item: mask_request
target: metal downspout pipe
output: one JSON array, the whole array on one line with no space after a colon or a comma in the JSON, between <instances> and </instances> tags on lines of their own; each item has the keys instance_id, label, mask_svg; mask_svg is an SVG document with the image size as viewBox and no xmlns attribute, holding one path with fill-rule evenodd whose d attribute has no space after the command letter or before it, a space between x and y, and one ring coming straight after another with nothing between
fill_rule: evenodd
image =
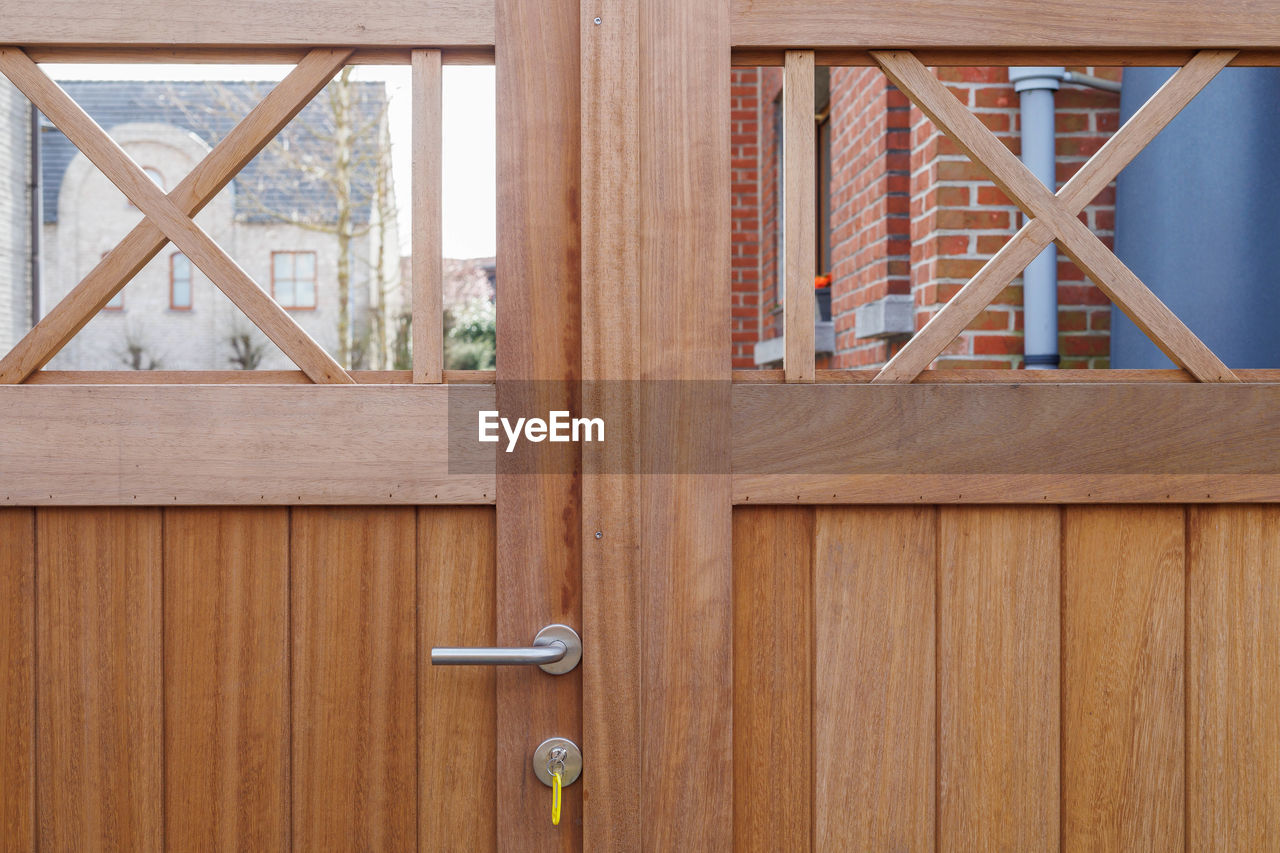
<instances>
[{"instance_id":1,"label":"metal downspout pipe","mask_svg":"<svg viewBox=\"0 0 1280 853\"><path fill-rule=\"evenodd\" d=\"M1056 165L1055 94L1065 76L1065 67L1010 67L1009 76L1020 99L1021 161L1053 192L1057 192ZM1049 245L1024 270L1024 361L1027 369L1056 369L1059 364L1058 335L1057 264L1057 245Z\"/></svg>"}]
</instances>

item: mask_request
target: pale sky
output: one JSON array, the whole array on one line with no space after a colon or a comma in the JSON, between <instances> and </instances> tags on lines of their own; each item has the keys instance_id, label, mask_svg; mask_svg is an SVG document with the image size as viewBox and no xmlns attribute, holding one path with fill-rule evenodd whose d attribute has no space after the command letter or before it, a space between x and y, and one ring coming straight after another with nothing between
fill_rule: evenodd
<instances>
[{"instance_id":1,"label":"pale sky","mask_svg":"<svg viewBox=\"0 0 1280 853\"><path fill-rule=\"evenodd\" d=\"M444 70L443 111L443 248L446 258L489 257L495 255L496 194L495 79L493 66L446 66ZM55 80L279 80L290 70L288 66L258 65L49 64L43 66ZM397 199L402 211L400 226L402 250L407 255L408 218L407 209L411 183L410 120L410 69L405 66L357 66L353 79L386 81L390 98L390 121Z\"/></svg>"}]
</instances>

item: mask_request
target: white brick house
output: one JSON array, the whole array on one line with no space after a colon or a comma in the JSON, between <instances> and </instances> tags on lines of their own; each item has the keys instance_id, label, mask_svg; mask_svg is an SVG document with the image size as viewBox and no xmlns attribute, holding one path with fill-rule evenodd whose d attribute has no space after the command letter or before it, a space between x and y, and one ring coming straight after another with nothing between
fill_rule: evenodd
<instances>
[{"instance_id":1,"label":"white brick house","mask_svg":"<svg viewBox=\"0 0 1280 853\"><path fill-rule=\"evenodd\" d=\"M338 239L333 230L338 208L333 190L302 167L326 166L334 156L317 140L333 122L322 93L281 135L280 142L294 151L310 145L305 165L270 146L196 217L196 221L328 351L338 354ZM288 368L292 365L177 248L169 244L48 365L50 369L228 369L239 366L231 339L246 332L262 352L260 368ZM80 81L62 85L167 192L186 176L270 84L194 82ZM385 117L385 89L381 83L353 83L358 122L350 210L357 234L351 241L349 303L352 337L358 342L353 367L388 367L389 346L378 347L377 318L384 320L387 344L394 336L394 320L406 302L399 276L399 253L391 181L385 181L387 198L378 199L372 163L390 161L390 144ZM44 204L44 255L41 296L46 307L58 302L141 218L141 214L57 130L46 125L41 136Z\"/></svg>"},{"instance_id":2,"label":"white brick house","mask_svg":"<svg viewBox=\"0 0 1280 853\"><path fill-rule=\"evenodd\" d=\"M6 81L0 81L0 163L5 164L0 174L0 353L7 351L29 329L31 310L31 207L33 200L31 189L31 114L29 102Z\"/></svg>"}]
</instances>

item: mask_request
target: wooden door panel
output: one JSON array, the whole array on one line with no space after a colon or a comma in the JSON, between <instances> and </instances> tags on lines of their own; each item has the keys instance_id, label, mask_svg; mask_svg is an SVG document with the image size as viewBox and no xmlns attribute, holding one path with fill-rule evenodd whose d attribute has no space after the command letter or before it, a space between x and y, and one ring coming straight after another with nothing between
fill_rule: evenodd
<instances>
[{"instance_id":1,"label":"wooden door panel","mask_svg":"<svg viewBox=\"0 0 1280 853\"><path fill-rule=\"evenodd\" d=\"M52 850L92 848L149 851L162 849L162 752L161 511L157 509L49 509L37 511L37 755L39 847Z\"/></svg>"},{"instance_id":2,"label":"wooden door panel","mask_svg":"<svg viewBox=\"0 0 1280 853\"><path fill-rule=\"evenodd\" d=\"M496 673L492 667L429 667L431 645L492 646L496 641L495 555L496 537L494 510L488 507L443 507L418 510L418 559L419 663L418 698L419 834L421 850L432 847L431 839L449 839L449 846L478 853L497 849L496 809L479 807L496 801Z\"/></svg>"},{"instance_id":3,"label":"wooden door panel","mask_svg":"<svg viewBox=\"0 0 1280 853\"><path fill-rule=\"evenodd\" d=\"M290 842L289 510L285 508L188 508L164 510L165 844L173 850L220 849L285 850Z\"/></svg>"},{"instance_id":4,"label":"wooden door panel","mask_svg":"<svg viewBox=\"0 0 1280 853\"><path fill-rule=\"evenodd\" d=\"M344 509L295 507L292 514L292 624L293 846L295 850L408 850L416 846L417 761L416 738L416 528L413 508Z\"/></svg>"},{"instance_id":5,"label":"wooden door panel","mask_svg":"<svg viewBox=\"0 0 1280 853\"><path fill-rule=\"evenodd\" d=\"M1059 816L1059 514L1055 507L944 507L939 510L939 588L938 611L939 729L938 832L941 850L1006 849L1048 849L1057 843Z\"/></svg>"},{"instance_id":6,"label":"wooden door panel","mask_svg":"<svg viewBox=\"0 0 1280 853\"><path fill-rule=\"evenodd\" d=\"M926 849L934 847L936 730L935 591L937 580L937 511L931 507L823 508L816 509L814 586L816 643L814 713L815 798L814 839L816 849Z\"/></svg>"},{"instance_id":7,"label":"wooden door panel","mask_svg":"<svg viewBox=\"0 0 1280 853\"><path fill-rule=\"evenodd\" d=\"M3 678L3 689L0 693L0 803L0 837L4 837L7 851L32 851L35 844L35 658L35 513L29 509L0 509L0 674Z\"/></svg>"},{"instance_id":8,"label":"wooden door panel","mask_svg":"<svg viewBox=\"0 0 1280 853\"><path fill-rule=\"evenodd\" d=\"M1188 522L1187 741L1188 847L1197 850L1274 850L1280 843L1280 631L1280 506L1206 507L1188 508Z\"/></svg>"},{"instance_id":9,"label":"wooden door panel","mask_svg":"<svg viewBox=\"0 0 1280 853\"><path fill-rule=\"evenodd\" d=\"M814 682L815 849L921 849L933 847L937 696L934 621L937 574L937 511L932 507L819 508L816 515L814 556L814 604L817 645Z\"/></svg>"},{"instance_id":10,"label":"wooden door panel","mask_svg":"<svg viewBox=\"0 0 1280 853\"><path fill-rule=\"evenodd\" d=\"M1182 507L1096 507L1064 507L1062 566L1063 847L1071 849L1175 850L1183 847L1184 667L1184 512Z\"/></svg>"},{"instance_id":11,"label":"wooden door panel","mask_svg":"<svg viewBox=\"0 0 1280 853\"><path fill-rule=\"evenodd\" d=\"M1280 837L1280 746L1280 508L1263 506L1132 506L1052 507L741 507L734 517L735 702L735 843L741 849L768 849L771 838L797 849L1270 849ZM779 790L777 757L789 755L791 784ZM797 757L807 739L813 758Z\"/></svg>"},{"instance_id":12,"label":"wooden door panel","mask_svg":"<svg viewBox=\"0 0 1280 853\"><path fill-rule=\"evenodd\" d=\"M760 507L739 509L734 515L734 629L734 841L739 847L754 839L769 838L781 849L800 851L809 849L811 817L814 813L812 777L814 763L813 696L813 584L814 510L808 507Z\"/></svg>"}]
</instances>

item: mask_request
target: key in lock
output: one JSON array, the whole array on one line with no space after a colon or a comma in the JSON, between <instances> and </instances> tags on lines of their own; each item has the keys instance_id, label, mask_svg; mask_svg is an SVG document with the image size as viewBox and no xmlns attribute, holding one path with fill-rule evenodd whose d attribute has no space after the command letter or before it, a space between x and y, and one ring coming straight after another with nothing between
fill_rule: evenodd
<instances>
[{"instance_id":1,"label":"key in lock","mask_svg":"<svg viewBox=\"0 0 1280 853\"><path fill-rule=\"evenodd\" d=\"M563 738L549 738L537 747L533 756L533 768L538 779L552 788L552 825L559 825L561 806L561 790L563 786L570 785L577 781L582 771L582 757L580 749L570 740Z\"/></svg>"}]
</instances>

